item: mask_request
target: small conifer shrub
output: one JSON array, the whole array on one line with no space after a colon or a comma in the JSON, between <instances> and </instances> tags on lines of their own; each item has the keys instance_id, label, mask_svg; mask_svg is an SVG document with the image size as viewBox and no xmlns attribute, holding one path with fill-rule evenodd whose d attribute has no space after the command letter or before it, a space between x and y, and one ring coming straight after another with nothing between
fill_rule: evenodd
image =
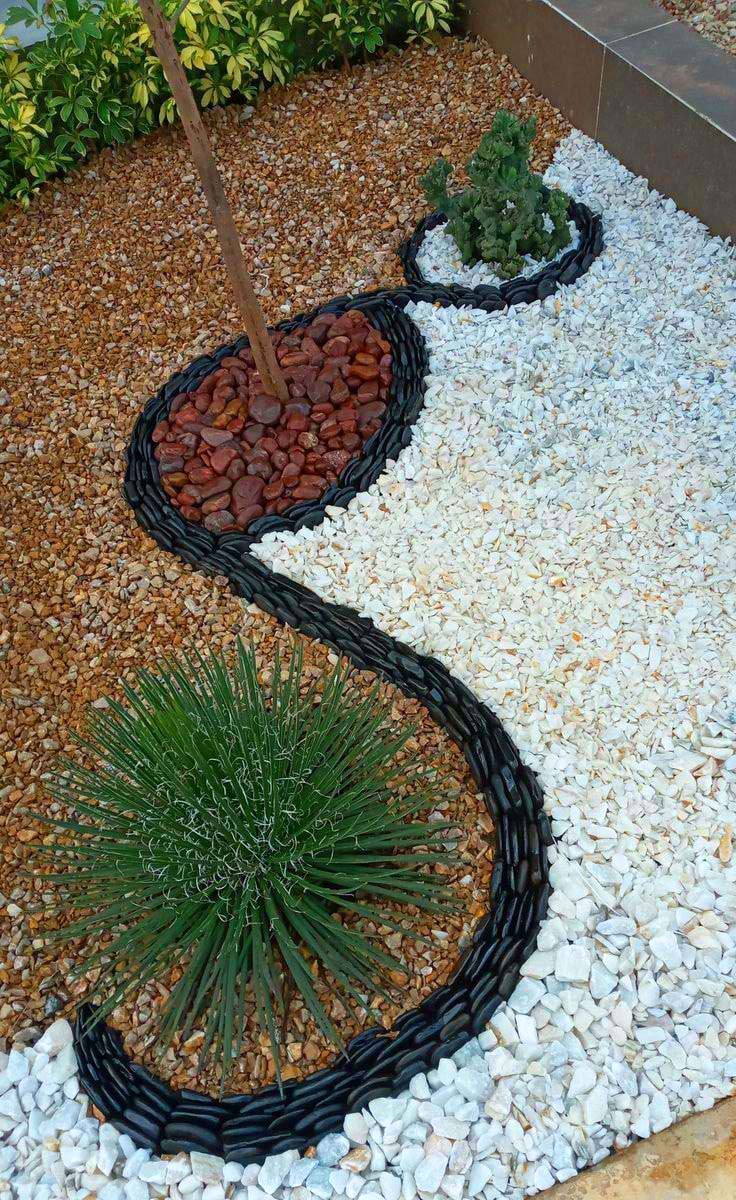
<instances>
[{"instance_id":1,"label":"small conifer shrub","mask_svg":"<svg viewBox=\"0 0 736 1200\"><path fill-rule=\"evenodd\" d=\"M447 184L454 167L441 157L428 170L421 180L428 203L448 217L446 228L456 241L463 263L468 266L482 260L495 266L499 275L509 279L523 271L527 255L538 261L550 260L571 241L567 215L569 197L558 188L546 189L540 176L530 170L530 156L536 125L534 117L524 123L511 113L501 110L495 114L491 130L484 135L466 167L471 187L450 195Z\"/></svg>"}]
</instances>

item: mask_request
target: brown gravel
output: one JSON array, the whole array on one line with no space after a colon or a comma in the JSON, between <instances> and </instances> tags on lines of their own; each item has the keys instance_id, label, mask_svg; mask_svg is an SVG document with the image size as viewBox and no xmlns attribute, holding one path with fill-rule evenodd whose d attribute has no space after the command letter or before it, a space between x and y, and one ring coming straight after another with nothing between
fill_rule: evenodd
<instances>
[{"instance_id":1,"label":"brown gravel","mask_svg":"<svg viewBox=\"0 0 736 1200\"><path fill-rule=\"evenodd\" d=\"M690 24L702 35L732 55L736 55L736 0L658 0L661 7L680 20Z\"/></svg>"},{"instance_id":2,"label":"brown gravel","mask_svg":"<svg viewBox=\"0 0 736 1200\"><path fill-rule=\"evenodd\" d=\"M5 763L0 801L3 838L0 883L0 1036L46 1020L66 995L68 963L42 946L42 919L27 912L44 899L41 879L30 884L20 873L37 829L24 810L44 807L43 779L79 724L85 703L118 691L120 677L183 645L226 647L244 627L243 610L221 581L206 580L159 550L138 530L120 495L123 452L133 421L145 399L175 368L241 332L181 129L161 131L115 152L105 152L62 182L48 185L27 214L10 210L0 217L0 293L4 352L0 366L1 494L0 650L4 671L4 715L0 744ZM486 45L449 39L433 50L417 48L345 74L320 75L267 95L257 113L233 107L206 118L268 319L273 321L346 291L401 282L394 248L425 209L416 178L439 151L459 163L467 158L499 105L539 117L535 165L544 168L568 126L555 110ZM245 621L267 654L279 630L261 614ZM424 736L444 755L442 740L430 726Z\"/></svg>"}]
</instances>

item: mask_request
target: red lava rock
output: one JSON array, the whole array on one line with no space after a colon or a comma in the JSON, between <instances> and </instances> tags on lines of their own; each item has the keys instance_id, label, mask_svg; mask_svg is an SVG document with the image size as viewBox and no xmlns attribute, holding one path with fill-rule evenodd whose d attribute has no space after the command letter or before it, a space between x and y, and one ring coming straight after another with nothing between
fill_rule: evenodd
<instances>
[{"instance_id":1,"label":"red lava rock","mask_svg":"<svg viewBox=\"0 0 736 1200\"><path fill-rule=\"evenodd\" d=\"M243 431L243 440L250 446L255 446L258 442L265 432L265 427L260 424L248 424Z\"/></svg>"},{"instance_id":2,"label":"red lava rock","mask_svg":"<svg viewBox=\"0 0 736 1200\"><path fill-rule=\"evenodd\" d=\"M232 514L226 510L222 510L207 514L204 518L203 524L209 531L218 534L236 528Z\"/></svg>"},{"instance_id":3,"label":"red lava rock","mask_svg":"<svg viewBox=\"0 0 736 1200\"><path fill-rule=\"evenodd\" d=\"M159 465L159 470L161 474L181 472L184 465L184 458L180 456L177 457L162 459Z\"/></svg>"},{"instance_id":4,"label":"red lava rock","mask_svg":"<svg viewBox=\"0 0 736 1200\"><path fill-rule=\"evenodd\" d=\"M226 472L226 477L232 481L238 481L246 473L246 464L242 459L236 458L230 465Z\"/></svg>"},{"instance_id":5,"label":"red lava rock","mask_svg":"<svg viewBox=\"0 0 736 1200\"><path fill-rule=\"evenodd\" d=\"M249 415L255 421L267 425L271 425L276 423L281 413L281 405L279 400L275 397L263 393L258 395L250 402L249 409Z\"/></svg>"},{"instance_id":6,"label":"red lava rock","mask_svg":"<svg viewBox=\"0 0 736 1200\"><path fill-rule=\"evenodd\" d=\"M301 484L293 489L292 496L297 500L317 499L322 493L323 488L321 480L319 485L305 485Z\"/></svg>"},{"instance_id":7,"label":"red lava rock","mask_svg":"<svg viewBox=\"0 0 736 1200\"><path fill-rule=\"evenodd\" d=\"M189 478L193 484L204 484L214 479L214 472L212 468L203 466L189 471Z\"/></svg>"},{"instance_id":8,"label":"red lava rock","mask_svg":"<svg viewBox=\"0 0 736 1200\"><path fill-rule=\"evenodd\" d=\"M295 486L301 474L299 465L290 461L282 468L282 479L285 487Z\"/></svg>"},{"instance_id":9,"label":"red lava rock","mask_svg":"<svg viewBox=\"0 0 736 1200\"><path fill-rule=\"evenodd\" d=\"M264 489L264 481L256 476L248 475L235 482L232 489L232 502L236 512L241 509L259 503Z\"/></svg>"},{"instance_id":10,"label":"red lava rock","mask_svg":"<svg viewBox=\"0 0 736 1200\"><path fill-rule=\"evenodd\" d=\"M315 407L319 403L328 399L330 395L330 385L326 380L316 379L307 384L307 394Z\"/></svg>"},{"instance_id":11,"label":"red lava rock","mask_svg":"<svg viewBox=\"0 0 736 1200\"><path fill-rule=\"evenodd\" d=\"M268 460L263 457L259 457L252 460L248 465L246 469L246 474L253 477L258 477L264 480L269 480L272 473L272 468Z\"/></svg>"},{"instance_id":12,"label":"red lava rock","mask_svg":"<svg viewBox=\"0 0 736 1200\"><path fill-rule=\"evenodd\" d=\"M208 445L214 447L220 446L232 440L232 436L230 432L224 429L207 428L203 428L201 434L202 440Z\"/></svg>"},{"instance_id":13,"label":"red lava rock","mask_svg":"<svg viewBox=\"0 0 736 1200\"><path fill-rule=\"evenodd\" d=\"M236 521L238 526L243 529L247 527L249 523L259 517L264 515L265 511L263 506L257 504L248 506L238 511L236 515Z\"/></svg>"},{"instance_id":14,"label":"red lava rock","mask_svg":"<svg viewBox=\"0 0 736 1200\"><path fill-rule=\"evenodd\" d=\"M379 393L379 381L375 378L374 380L366 381L361 384L357 391L357 398L361 403L370 401L377 398Z\"/></svg>"},{"instance_id":15,"label":"red lava rock","mask_svg":"<svg viewBox=\"0 0 736 1200\"><path fill-rule=\"evenodd\" d=\"M203 514L209 514L227 508L230 503L230 496L226 491L225 493L211 497L202 504L201 510Z\"/></svg>"},{"instance_id":16,"label":"red lava rock","mask_svg":"<svg viewBox=\"0 0 736 1200\"><path fill-rule=\"evenodd\" d=\"M348 448L341 450L335 450L329 451L324 455L323 460L327 467L337 473L341 472L350 460L352 456Z\"/></svg>"},{"instance_id":17,"label":"red lava rock","mask_svg":"<svg viewBox=\"0 0 736 1200\"><path fill-rule=\"evenodd\" d=\"M349 341L348 336L344 336L330 337L324 344L323 349L325 354L330 357L342 356L346 355L349 349Z\"/></svg>"},{"instance_id":18,"label":"red lava rock","mask_svg":"<svg viewBox=\"0 0 736 1200\"><path fill-rule=\"evenodd\" d=\"M232 486L231 481L225 477L217 476L209 482L198 488L201 499L205 500L222 493L229 492Z\"/></svg>"},{"instance_id":19,"label":"red lava rock","mask_svg":"<svg viewBox=\"0 0 736 1200\"><path fill-rule=\"evenodd\" d=\"M361 405L358 414L359 425L374 419L382 417L387 406L382 402L376 401Z\"/></svg>"},{"instance_id":20,"label":"red lava rock","mask_svg":"<svg viewBox=\"0 0 736 1200\"><path fill-rule=\"evenodd\" d=\"M334 381L331 387L331 399L334 405L340 406L346 400L350 394L348 386L341 377Z\"/></svg>"},{"instance_id":21,"label":"red lava rock","mask_svg":"<svg viewBox=\"0 0 736 1200\"><path fill-rule=\"evenodd\" d=\"M216 534L245 528L264 513L285 513L292 504L319 498L381 425L392 376L390 346L360 310L349 310L338 317L330 312L318 315L310 324L292 332L272 331L271 337L289 389L289 402L284 405L265 391L250 349L227 358L190 393L180 393L172 400L167 417L158 423L151 434L163 489L184 518L203 525Z\"/></svg>"},{"instance_id":22,"label":"red lava rock","mask_svg":"<svg viewBox=\"0 0 736 1200\"><path fill-rule=\"evenodd\" d=\"M216 473L221 475L226 473L228 468L234 460L239 457L237 450L232 447L222 446L213 453L210 458L210 464L212 468Z\"/></svg>"},{"instance_id":23,"label":"red lava rock","mask_svg":"<svg viewBox=\"0 0 736 1200\"><path fill-rule=\"evenodd\" d=\"M264 499L268 501L276 499L280 497L285 489L285 485L282 478L278 478L272 482L267 483L264 488L262 494Z\"/></svg>"},{"instance_id":24,"label":"red lava rock","mask_svg":"<svg viewBox=\"0 0 736 1200\"><path fill-rule=\"evenodd\" d=\"M374 360L369 363L363 363L355 361L351 366L351 374L365 381L379 378L379 366Z\"/></svg>"}]
</instances>

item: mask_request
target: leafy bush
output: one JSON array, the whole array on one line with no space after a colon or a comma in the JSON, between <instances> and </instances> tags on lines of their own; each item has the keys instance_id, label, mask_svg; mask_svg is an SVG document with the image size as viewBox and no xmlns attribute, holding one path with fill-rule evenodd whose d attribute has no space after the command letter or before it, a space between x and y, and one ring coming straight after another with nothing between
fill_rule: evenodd
<instances>
[{"instance_id":1,"label":"leafy bush","mask_svg":"<svg viewBox=\"0 0 736 1200\"><path fill-rule=\"evenodd\" d=\"M524 268L526 254L536 260L548 260L571 241L567 215L569 197L558 188L545 189L540 176L530 170L531 147L536 127L535 118L523 122L509 112L497 111L490 132L484 135L475 154L470 157L466 169L472 187L450 195L447 185L454 168L443 158L438 159L420 179L428 202L447 216L447 230L456 240L463 263L470 265L480 260L494 264L499 274L507 278L515 276Z\"/></svg>"},{"instance_id":2,"label":"leafy bush","mask_svg":"<svg viewBox=\"0 0 736 1200\"><path fill-rule=\"evenodd\" d=\"M298 650L284 673L277 658L267 692L260 687L254 653L241 644L231 671L218 655L167 663L160 673L141 672L136 687L125 686L126 707L115 702L94 714L80 744L92 766L68 762L52 789L54 796L75 811L74 819L47 818L65 837L44 848L59 869L51 877L62 885L65 905L88 911L55 937L113 938L79 969L101 968L95 991L104 1015L151 979L178 967L180 976L163 1011L160 1036L165 1047L179 1029L185 1037L200 1022L205 1030L204 1054L218 1057L224 1080L242 1047L246 993L252 998L261 1028L268 1031L277 1065L279 1032L291 992L299 992L323 1034L340 1045L340 1038L318 998L305 953L325 965L332 989L367 1007L367 993L383 989L386 972L401 968L361 927L356 918L397 929L384 907L394 903L432 912L446 912L451 904L436 867L448 863L447 825L417 819L437 798L432 783L405 750L412 729L391 733L386 726L391 704L377 694L361 695L340 667L307 688Z\"/></svg>"},{"instance_id":3,"label":"leafy bush","mask_svg":"<svg viewBox=\"0 0 736 1200\"><path fill-rule=\"evenodd\" d=\"M123 142L177 117L175 106L136 0L104 0L89 6L78 0L23 0L9 11L9 19L42 31L45 40L23 50L0 29L0 201L14 199L24 204L44 180L66 170L94 149ZM251 101L266 84L286 82L300 69L331 64L375 51L379 46L447 30L452 0L295 0L291 5L270 0L192 0L177 20L174 37L193 89L203 107L223 104L231 100ZM179 0L165 0L166 12L176 12Z\"/></svg>"},{"instance_id":4,"label":"leafy bush","mask_svg":"<svg viewBox=\"0 0 736 1200\"><path fill-rule=\"evenodd\" d=\"M318 65L330 65L338 61L347 64L359 53L366 55L373 53L384 45L387 37L410 41L433 32L449 32L453 5L451 0L293 0L289 15L290 22L302 22L314 46Z\"/></svg>"}]
</instances>

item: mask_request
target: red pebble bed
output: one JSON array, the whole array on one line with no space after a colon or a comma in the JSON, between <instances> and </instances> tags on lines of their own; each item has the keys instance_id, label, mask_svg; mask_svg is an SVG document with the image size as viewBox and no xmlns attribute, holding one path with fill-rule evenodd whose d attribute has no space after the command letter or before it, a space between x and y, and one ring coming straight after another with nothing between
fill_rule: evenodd
<instances>
[{"instance_id":1,"label":"red pebble bed","mask_svg":"<svg viewBox=\"0 0 736 1200\"><path fill-rule=\"evenodd\" d=\"M263 514L281 514L297 502L318 499L378 429L386 409L392 375L390 345L361 312L353 309L338 317L329 313L319 314L310 324L289 334L273 330L271 336L291 397L286 405L264 391L249 348L222 360L221 366L203 379L195 392L179 394L172 400L168 418L157 425L152 434L162 485L171 501L189 521L200 522L215 534L244 528Z\"/></svg>"}]
</instances>

